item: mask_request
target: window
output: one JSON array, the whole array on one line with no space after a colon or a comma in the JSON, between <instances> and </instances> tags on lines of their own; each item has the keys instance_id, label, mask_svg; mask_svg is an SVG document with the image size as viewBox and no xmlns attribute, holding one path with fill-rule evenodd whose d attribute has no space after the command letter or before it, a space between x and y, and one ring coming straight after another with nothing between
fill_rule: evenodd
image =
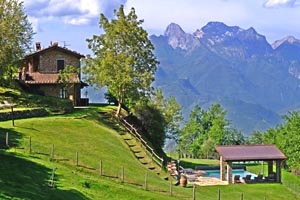
<instances>
[{"instance_id":1,"label":"window","mask_svg":"<svg viewBox=\"0 0 300 200\"><path fill-rule=\"evenodd\" d=\"M64 88L60 88L59 95L60 98L66 99L67 97L67 91L65 87Z\"/></svg>"},{"instance_id":2,"label":"window","mask_svg":"<svg viewBox=\"0 0 300 200\"><path fill-rule=\"evenodd\" d=\"M64 70L65 66L65 60L63 59L57 59L57 71Z\"/></svg>"}]
</instances>

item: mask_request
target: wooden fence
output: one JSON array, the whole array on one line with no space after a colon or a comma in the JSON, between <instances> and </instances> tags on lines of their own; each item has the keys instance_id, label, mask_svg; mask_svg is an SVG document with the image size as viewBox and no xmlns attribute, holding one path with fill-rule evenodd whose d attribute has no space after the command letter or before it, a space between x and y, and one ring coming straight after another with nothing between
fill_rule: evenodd
<instances>
[{"instance_id":1,"label":"wooden fence","mask_svg":"<svg viewBox=\"0 0 300 200\"><path fill-rule=\"evenodd\" d=\"M133 137L141 143L146 151L149 155L150 157L151 155L152 161L153 161L162 168L163 168L163 163L164 159L159 156L155 153L154 149L148 145L147 141L145 141L134 126L126 121L126 120L122 118L118 120L130 133Z\"/></svg>"}]
</instances>

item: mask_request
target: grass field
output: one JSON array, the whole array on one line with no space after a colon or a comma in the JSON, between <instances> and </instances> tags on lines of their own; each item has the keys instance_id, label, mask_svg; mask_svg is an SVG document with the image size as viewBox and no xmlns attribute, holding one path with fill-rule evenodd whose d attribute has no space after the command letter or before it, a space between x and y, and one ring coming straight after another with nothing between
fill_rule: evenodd
<instances>
[{"instance_id":1,"label":"grass field","mask_svg":"<svg viewBox=\"0 0 300 200\"><path fill-rule=\"evenodd\" d=\"M187 188L170 185L170 181L166 181L167 174L163 171L157 176L158 169L149 170L147 165L141 163L130 150L124 139L130 137L107 114L112 107L92 107L84 109L78 109L75 113L66 115L16 120L13 128L10 121L0 122L0 143L3 148L0 152L1 163L0 168L0 199L103 199L193 199L193 187L189 184ZM219 190L222 200L240 200L243 193L245 200L270 199L278 200L287 199L300 199L293 191L283 184L241 184L239 185L196 187L196 199L217 199ZM53 169L56 169L55 173L56 187L51 189L48 185ZM300 182L297 178L284 171L283 180L290 180L294 183ZM185 160L193 165L206 164L212 161L194 160ZM9 136L9 149L5 149L5 138L7 132ZM102 175L100 175L100 161L102 168Z\"/></svg>"}]
</instances>

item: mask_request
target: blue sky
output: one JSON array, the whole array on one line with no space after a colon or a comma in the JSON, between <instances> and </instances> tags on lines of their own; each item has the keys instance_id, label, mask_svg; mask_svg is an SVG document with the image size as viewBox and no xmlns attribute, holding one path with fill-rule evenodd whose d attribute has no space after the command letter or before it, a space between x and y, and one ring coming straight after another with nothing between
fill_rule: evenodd
<instances>
[{"instance_id":1,"label":"blue sky","mask_svg":"<svg viewBox=\"0 0 300 200\"><path fill-rule=\"evenodd\" d=\"M53 42L57 41L61 46L65 45L69 48L84 54L92 53L87 48L86 38L90 38L95 34L99 35L103 33L98 25L100 13L104 13L109 18L113 17L113 10L119 8L120 4L124 4L126 12L133 6L139 19L144 19L143 28L150 34L163 35L166 28L172 22L179 24L185 32L192 33L197 29L201 28L211 21L219 21L231 26L238 26L244 29L252 27L259 33L266 36L269 43L289 35L300 38L300 0L24 0L25 11L36 32L34 37L34 41L40 41L43 47L49 46L51 41Z\"/></svg>"}]
</instances>

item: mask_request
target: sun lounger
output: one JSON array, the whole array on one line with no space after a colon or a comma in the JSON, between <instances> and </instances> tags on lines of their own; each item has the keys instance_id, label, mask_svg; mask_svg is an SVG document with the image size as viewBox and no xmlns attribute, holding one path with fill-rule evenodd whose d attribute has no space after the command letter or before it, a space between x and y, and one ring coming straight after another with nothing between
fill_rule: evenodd
<instances>
[{"instance_id":1,"label":"sun lounger","mask_svg":"<svg viewBox=\"0 0 300 200\"><path fill-rule=\"evenodd\" d=\"M256 177L254 177L254 181L260 183L264 182L263 176L264 175L260 174Z\"/></svg>"},{"instance_id":2,"label":"sun lounger","mask_svg":"<svg viewBox=\"0 0 300 200\"><path fill-rule=\"evenodd\" d=\"M275 173L270 173L268 177L266 177L266 181L271 182L276 182L276 178Z\"/></svg>"},{"instance_id":3,"label":"sun lounger","mask_svg":"<svg viewBox=\"0 0 300 200\"><path fill-rule=\"evenodd\" d=\"M251 175L245 175L247 176L243 177L244 182L247 183L252 183Z\"/></svg>"},{"instance_id":4,"label":"sun lounger","mask_svg":"<svg viewBox=\"0 0 300 200\"><path fill-rule=\"evenodd\" d=\"M241 183L240 176L241 175L235 175L234 178L234 183L236 184L237 183Z\"/></svg>"}]
</instances>

